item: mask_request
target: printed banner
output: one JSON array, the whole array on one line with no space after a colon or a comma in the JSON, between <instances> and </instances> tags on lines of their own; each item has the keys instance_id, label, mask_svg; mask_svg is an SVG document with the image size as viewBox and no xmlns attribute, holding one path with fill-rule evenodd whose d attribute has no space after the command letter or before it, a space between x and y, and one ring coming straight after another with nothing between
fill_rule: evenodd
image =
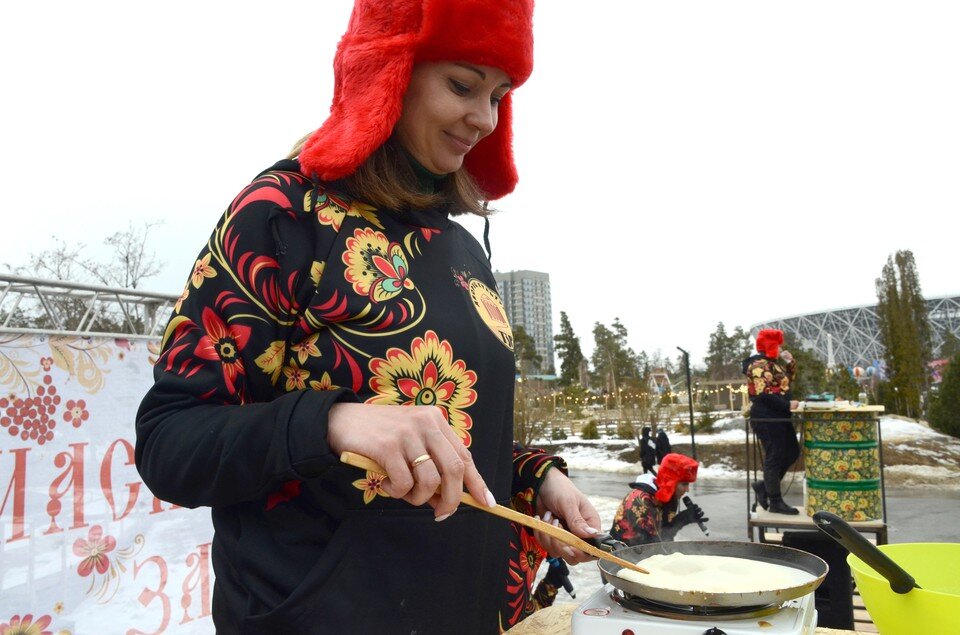
<instances>
[{"instance_id":1,"label":"printed banner","mask_svg":"<svg viewBox=\"0 0 960 635\"><path fill-rule=\"evenodd\" d=\"M41 635L207 633L214 631L210 615L213 577L209 551L213 532L208 508L185 509L155 498L142 482L134 464L135 416L140 400L150 386L158 344L157 340L0 333L0 554L0 633L27 633Z\"/></svg>"}]
</instances>

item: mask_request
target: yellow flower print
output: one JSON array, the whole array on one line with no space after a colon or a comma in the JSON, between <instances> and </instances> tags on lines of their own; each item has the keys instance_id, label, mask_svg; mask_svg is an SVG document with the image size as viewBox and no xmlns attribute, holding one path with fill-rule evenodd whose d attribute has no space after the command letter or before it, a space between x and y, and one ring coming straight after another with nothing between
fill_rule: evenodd
<instances>
[{"instance_id":1,"label":"yellow flower print","mask_svg":"<svg viewBox=\"0 0 960 635\"><path fill-rule=\"evenodd\" d=\"M315 380L311 380L309 383L310 388L317 391L330 390L335 390L340 387L333 384L328 372L324 372L319 381Z\"/></svg>"},{"instance_id":2,"label":"yellow flower print","mask_svg":"<svg viewBox=\"0 0 960 635\"><path fill-rule=\"evenodd\" d=\"M319 333L314 333L298 343L291 345L291 350L297 353L299 363L302 367L309 357L320 357L321 353L316 345Z\"/></svg>"},{"instance_id":3,"label":"yellow flower print","mask_svg":"<svg viewBox=\"0 0 960 635\"><path fill-rule=\"evenodd\" d=\"M477 394L473 387L477 380L476 372L467 369L463 360L454 360L451 344L445 340L441 341L435 331L427 331L424 337L414 339L409 353L398 348L392 348L387 351L385 359L375 358L368 363L372 376L368 383L375 396L368 399L367 403L386 405L394 404L407 405L432 405L441 408L457 434L468 448L471 444L472 418L464 410L476 402Z\"/></svg>"},{"instance_id":4,"label":"yellow flower print","mask_svg":"<svg viewBox=\"0 0 960 635\"><path fill-rule=\"evenodd\" d=\"M363 496L364 504L368 504L374 500L376 496L391 497L382 488L383 483L387 477L385 475L379 474L370 471L366 471L366 478L353 481L352 486L363 491Z\"/></svg>"},{"instance_id":5,"label":"yellow flower print","mask_svg":"<svg viewBox=\"0 0 960 635\"><path fill-rule=\"evenodd\" d=\"M177 300L174 307L174 312L179 314L183 302L188 298L189 294L189 283L184 288L181 294Z\"/></svg>"},{"instance_id":6,"label":"yellow flower print","mask_svg":"<svg viewBox=\"0 0 960 635\"><path fill-rule=\"evenodd\" d=\"M383 226L375 212L376 208L366 204L350 201L346 198L322 189L315 191L309 191L305 194L303 203L305 211L309 212L311 204L315 202L314 209L319 223L330 227L335 231L339 231L343 221L346 216L358 217L383 230Z\"/></svg>"},{"instance_id":7,"label":"yellow flower print","mask_svg":"<svg viewBox=\"0 0 960 635\"><path fill-rule=\"evenodd\" d=\"M376 213L376 208L367 204L355 201L352 201L346 215L362 218L369 223L383 230L384 227L379 220Z\"/></svg>"},{"instance_id":8,"label":"yellow flower print","mask_svg":"<svg viewBox=\"0 0 960 635\"><path fill-rule=\"evenodd\" d=\"M271 342L266 350L255 359L256 365L265 373L271 376L270 380L272 385L276 385L282 368L285 351L285 342L281 340Z\"/></svg>"},{"instance_id":9,"label":"yellow flower print","mask_svg":"<svg viewBox=\"0 0 960 635\"><path fill-rule=\"evenodd\" d=\"M296 360L291 360L290 365L283 368L283 372L286 378L285 390L289 392L295 390L304 390L306 387L306 381L309 376L309 372L298 367Z\"/></svg>"},{"instance_id":10,"label":"yellow flower print","mask_svg":"<svg viewBox=\"0 0 960 635\"><path fill-rule=\"evenodd\" d=\"M214 278L217 274L214 268L210 265L211 255L209 252L196 261L191 277L191 283L196 288L200 288L205 278Z\"/></svg>"},{"instance_id":11,"label":"yellow flower print","mask_svg":"<svg viewBox=\"0 0 960 635\"><path fill-rule=\"evenodd\" d=\"M342 261L347 267L344 275L356 293L369 296L371 302L380 302L396 296L404 289L414 289L413 281L408 277L409 271L406 257L400 245L389 241L384 234L370 228L355 230L354 235L345 241L347 248L342 257Z\"/></svg>"},{"instance_id":12,"label":"yellow flower print","mask_svg":"<svg viewBox=\"0 0 960 635\"><path fill-rule=\"evenodd\" d=\"M318 261L314 261L311 266L310 275L311 280L315 287L319 285L325 266L325 262Z\"/></svg>"}]
</instances>

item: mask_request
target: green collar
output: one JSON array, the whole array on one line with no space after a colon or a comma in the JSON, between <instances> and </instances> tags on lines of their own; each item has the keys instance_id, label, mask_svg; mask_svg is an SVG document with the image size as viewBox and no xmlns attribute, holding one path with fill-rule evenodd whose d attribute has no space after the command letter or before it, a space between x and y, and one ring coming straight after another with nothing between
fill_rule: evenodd
<instances>
[{"instance_id":1,"label":"green collar","mask_svg":"<svg viewBox=\"0 0 960 635\"><path fill-rule=\"evenodd\" d=\"M442 187L442 185L449 175L444 174L440 175L431 172L420 163L405 149L402 150L407 158L416 178L418 187L422 193L437 193Z\"/></svg>"}]
</instances>

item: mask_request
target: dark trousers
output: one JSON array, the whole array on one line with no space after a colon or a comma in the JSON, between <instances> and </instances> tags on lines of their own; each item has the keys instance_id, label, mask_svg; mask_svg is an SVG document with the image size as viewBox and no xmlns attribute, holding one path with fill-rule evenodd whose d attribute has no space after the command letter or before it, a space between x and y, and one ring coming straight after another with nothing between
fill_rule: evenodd
<instances>
[{"instance_id":1,"label":"dark trousers","mask_svg":"<svg viewBox=\"0 0 960 635\"><path fill-rule=\"evenodd\" d=\"M751 418L751 426L763 449L763 481L768 498L782 498L780 483L788 470L798 458L800 454L799 444L792 422L785 420L776 420Z\"/></svg>"}]
</instances>

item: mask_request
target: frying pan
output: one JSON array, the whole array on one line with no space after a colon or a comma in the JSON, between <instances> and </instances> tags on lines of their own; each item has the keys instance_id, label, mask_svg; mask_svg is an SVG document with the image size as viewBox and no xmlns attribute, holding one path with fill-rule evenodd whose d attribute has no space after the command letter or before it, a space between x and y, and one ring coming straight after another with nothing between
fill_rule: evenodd
<instances>
[{"instance_id":1,"label":"frying pan","mask_svg":"<svg viewBox=\"0 0 960 635\"><path fill-rule=\"evenodd\" d=\"M667 542L629 547L613 552L616 556L641 565L645 559L658 554L712 555L746 559L791 567L808 573L815 578L809 582L786 588L764 589L748 592L716 592L668 589L623 578L618 575L621 566L605 561L597 561L603 581L626 593L648 600L668 604L699 607L742 607L778 604L810 594L822 583L828 571L828 564L819 557L801 550L762 543L723 541L691 541L687 542Z\"/></svg>"}]
</instances>

